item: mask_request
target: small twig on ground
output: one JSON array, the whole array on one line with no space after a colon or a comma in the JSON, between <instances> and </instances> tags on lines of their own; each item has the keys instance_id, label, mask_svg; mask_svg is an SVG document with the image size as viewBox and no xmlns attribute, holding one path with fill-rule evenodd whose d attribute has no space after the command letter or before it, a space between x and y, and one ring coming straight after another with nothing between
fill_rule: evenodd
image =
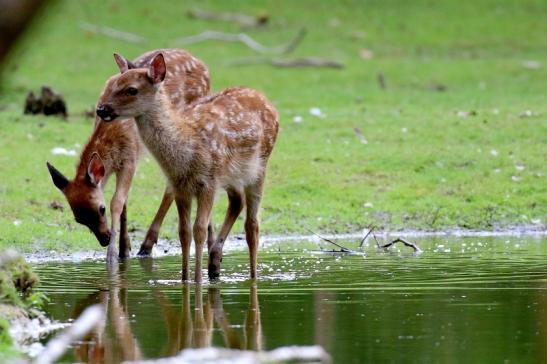
<instances>
[{"instance_id":1,"label":"small twig on ground","mask_svg":"<svg viewBox=\"0 0 547 364\"><path fill-rule=\"evenodd\" d=\"M135 34L114 29L109 27L96 25L84 22L79 25L84 30L96 34L100 34L111 38L118 39L132 43L143 43L147 42L147 39L141 36Z\"/></svg>"},{"instance_id":2,"label":"small twig on ground","mask_svg":"<svg viewBox=\"0 0 547 364\"><path fill-rule=\"evenodd\" d=\"M378 83L381 89L385 89L386 87L386 83L384 75L382 72L379 72L377 75L377 77Z\"/></svg>"},{"instance_id":3,"label":"small twig on ground","mask_svg":"<svg viewBox=\"0 0 547 364\"><path fill-rule=\"evenodd\" d=\"M340 245L337 243L327 238L323 237L311 230L306 228L306 230L307 230L316 236L324 241L325 241L334 245L341 249L342 252L352 252L352 250Z\"/></svg>"},{"instance_id":4,"label":"small twig on ground","mask_svg":"<svg viewBox=\"0 0 547 364\"><path fill-rule=\"evenodd\" d=\"M422 251L421 250L416 244L409 241L405 239L399 237L391 242L381 246L378 247L383 248L387 248L399 242L404 244L406 246L411 247L414 251L415 253L419 253Z\"/></svg>"},{"instance_id":5,"label":"small twig on ground","mask_svg":"<svg viewBox=\"0 0 547 364\"><path fill-rule=\"evenodd\" d=\"M360 128L356 127L354 127L353 130L356 135L361 143L362 144L368 144L368 142Z\"/></svg>"},{"instance_id":6,"label":"small twig on ground","mask_svg":"<svg viewBox=\"0 0 547 364\"><path fill-rule=\"evenodd\" d=\"M316 57L311 57L291 59L280 59L264 58L258 57L260 58L245 58L230 62L230 65L240 66L244 65L257 64L268 64L275 67L290 68L318 67L340 69L344 68L344 64L334 60Z\"/></svg>"},{"instance_id":7,"label":"small twig on ground","mask_svg":"<svg viewBox=\"0 0 547 364\"><path fill-rule=\"evenodd\" d=\"M306 34L306 29L302 28L290 42L286 44L274 47L266 47L255 40L245 33L227 33L209 30L207 30L199 34L181 38L175 41L176 44L187 45L201 42L211 40L230 42L238 42L243 44L258 53L263 54L288 54L295 50Z\"/></svg>"},{"instance_id":8,"label":"small twig on ground","mask_svg":"<svg viewBox=\"0 0 547 364\"><path fill-rule=\"evenodd\" d=\"M236 24L242 27L261 27L266 25L269 21L269 17L267 14L263 14L256 16L250 16L242 13L226 12L219 13L207 11L200 9L193 9L188 11L188 17L193 18L204 20L215 21L222 21L231 22Z\"/></svg>"},{"instance_id":9,"label":"small twig on ground","mask_svg":"<svg viewBox=\"0 0 547 364\"><path fill-rule=\"evenodd\" d=\"M360 248L362 248L364 243L365 243L370 234L372 233L375 227L372 225L368 227L368 231L364 236L360 242L359 247Z\"/></svg>"}]
</instances>

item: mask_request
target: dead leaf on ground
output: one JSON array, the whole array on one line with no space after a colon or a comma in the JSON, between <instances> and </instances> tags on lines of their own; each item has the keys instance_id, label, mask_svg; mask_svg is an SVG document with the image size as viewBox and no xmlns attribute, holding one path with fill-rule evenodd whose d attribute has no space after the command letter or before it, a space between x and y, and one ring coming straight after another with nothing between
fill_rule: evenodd
<instances>
[{"instance_id":1,"label":"dead leaf on ground","mask_svg":"<svg viewBox=\"0 0 547 364\"><path fill-rule=\"evenodd\" d=\"M361 59L366 60L371 60L374 56L374 55L373 51L369 49L364 48L359 51L359 55Z\"/></svg>"}]
</instances>

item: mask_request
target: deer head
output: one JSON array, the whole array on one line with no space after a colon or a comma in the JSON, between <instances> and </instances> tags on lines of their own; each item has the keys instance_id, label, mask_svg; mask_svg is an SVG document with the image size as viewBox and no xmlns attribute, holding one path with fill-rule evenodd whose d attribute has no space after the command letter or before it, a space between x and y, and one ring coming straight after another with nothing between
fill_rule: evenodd
<instances>
[{"instance_id":1,"label":"deer head","mask_svg":"<svg viewBox=\"0 0 547 364\"><path fill-rule=\"evenodd\" d=\"M108 80L102 93L96 111L97 115L104 121L111 121L119 117L122 118L137 117L145 113L154 99L159 87L165 78L166 74L166 66L164 58L162 54L158 53L152 60L149 68L133 68L134 66L122 56L115 54L114 57L121 73L112 77Z\"/></svg>"},{"instance_id":2,"label":"deer head","mask_svg":"<svg viewBox=\"0 0 547 364\"><path fill-rule=\"evenodd\" d=\"M94 153L88 163L85 175L72 181L68 180L64 175L48 162L47 166L53 182L56 187L63 193L69 204L77 222L89 228L94 234L103 247L108 245L110 240L110 233L106 217L106 210L102 188L105 174L105 168L101 159L97 153Z\"/></svg>"}]
</instances>

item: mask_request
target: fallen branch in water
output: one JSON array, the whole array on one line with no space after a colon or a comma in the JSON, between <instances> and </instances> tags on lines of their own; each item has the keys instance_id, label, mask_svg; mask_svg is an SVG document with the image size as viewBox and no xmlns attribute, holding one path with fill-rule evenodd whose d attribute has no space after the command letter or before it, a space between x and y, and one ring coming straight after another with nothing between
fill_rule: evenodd
<instances>
[{"instance_id":1,"label":"fallen branch in water","mask_svg":"<svg viewBox=\"0 0 547 364\"><path fill-rule=\"evenodd\" d=\"M146 43L147 39L141 36L135 34L114 29L109 27L96 25L88 23L81 23L80 26L85 31L95 34L100 34L108 37L125 41L132 43Z\"/></svg>"},{"instance_id":2,"label":"fallen branch in water","mask_svg":"<svg viewBox=\"0 0 547 364\"><path fill-rule=\"evenodd\" d=\"M275 67L288 68L297 68L314 67L329 68L340 69L344 68L345 65L335 60L317 57L308 57L292 59L270 58L244 58L231 62L230 65L240 66L244 65L261 64L268 64Z\"/></svg>"},{"instance_id":3,"label":"fallen branch in water","mask_svg":"<svg viewBox=\"0 0 547 364\"><path fill-rule=\"evenodd\" d=\"M292 40L286 44L274 47L266 47L255 40L245 33L227 33L209 30L207 30L199 34L181 38L175 41L176 44L183 45L187 45L210 40L229 42L238 42L243 44L258 53L263 54L288 54L294 51L306 34L306 29L302 28Z\"/></svg>"},{"instance_id":4,"label":"fallen branch in water","mask_svg":"<svg viewBox=\"0 0 547 364\"><path fill-rule=\"evenodd\" d=\"M397 243L402 243L406 246L411 247L414 251L415 253L419 253L422 251L421 250L416 244L400 237L382 246L378 245L379 248L387 248Z\"/></svg>"},{"instance_id":5,"label":"fallen branch in water","mask_svg":"<svg viewBox=\"0 0 547 364\"><path fill-rule=\"evenodd\" d=\"M372 236L376 243L378 249L386 249L393 245L397 243L402 243L406 246L411 247L414 251L414 253L418 254L422 252L420 248L414 243L407 240L403 238L399 237L386 244L380 244L374 233L375 226L370 225L367 232L361 240L358 248L362 248L368 237ZM334 245L340 249L339 251L335 250L329 251L327 252L338 253L357 253L356 251L352 250L341 245L328 238L324 237L309 229L305 228L308 231L322 240L329 243ZM357 254L361 254L361 252Z\"/></svg>"},{"instance_id":6,"label":"fallen branch in water","mask_svg":"<svg viewBox=\"0 0 547 364\"><path fill-rule=\"evenodd\" d=\"M368 227L368 231L364 236L361 241L359 245L359 248L362 248L367 239L372 232L373 234L373 231L375 227L372 225Z\"/></svg>"},{"instance_id":7,"label":"fallen branch in water","mask_svg":"<svg viewBox=\"0 0 547 364\"><path fill-rule=\"evenodd\" d=\"M319 238L324 241L332 244L336 246L341 249L340 252L344 252L349 253L353 252L352 250L340 245L333 241L327 238L323 237L311 230L306 228L306 230L307 230Z\"/></svg>"},{"instance_id":8,"label":"fallen branch in water","mask_svg":"<svg viewBox=\"0 0 547 364\"><path fill-rule=\"evenodd\" d=\"M47 364L56 362L64 353L68 348L71 343L80 340L96 326L104 317L105 313L103 307L99 304L88 307L71 326L49 341L45 348L39 355L34 362L34 364Z\"/></svg>"},{"instance_id":9,"label":"fallen branch in water","mask_svg":"<svg viewBox=\"0 0 547 364\"><path fill-rule=\"evenodd\" d=\"M188 11L188 17L202 20L215 21L220 21L231 22L236 24L242 27L250 28L251 27L261 27L266 25L269 21L269 17L267 14L263 14L255 16L250 16L245 14L232 12L225 12L219 13L207 11L200 9L193 9Z\"/></svg>"}]
</instances>

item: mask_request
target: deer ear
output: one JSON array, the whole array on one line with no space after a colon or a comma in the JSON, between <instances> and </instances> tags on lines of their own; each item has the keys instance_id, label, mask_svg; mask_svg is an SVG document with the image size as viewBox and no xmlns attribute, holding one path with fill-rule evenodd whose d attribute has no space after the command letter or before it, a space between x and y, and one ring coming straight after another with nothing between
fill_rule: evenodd
<instances>
[{"instance_id":1,"label":"deer ear","mask_svg":"<svg viewBox=\"0 0 547 364\"><path fill-rule=\"evenodd\" d=\"M62 191L66 188L69 183L69 180L60 172L48 162L46 162L47 166L48 169L54 184L58 189Z\"/></svg>"},{"instance_id":2,"label":"deer ear","mask_svg":"<svg viewBox=\"0 0 547 364\"><path fill-rule=\"evenodd\" d=\"M113 55L116 62L119 68L120 72L121 73L125 73L127 70L136 68L134 64L126 59L122 56L116 53L113 54Z\"/></svg>"},{"instance_id":3,"label":"deer ear","mask_svg":"<svg viewBox=\"0 0 547 364\"><path fill-rule=\"evenodd\" d=\"M98 153L93 153L87 169L87 175L89 182L96 186L100 186L100 185L104 178L105 174L105 168L103 163Z\"/></svg>"},{"instance_id":4,"label":"deer ear","mask_svg":"<svg viewBox=\"0 0 547 364\"><path fill-rule=\"evenodd\" d=\"M154 84L159 83L163 81L166 75L166 66L163 54L159 52L152 60L148 71L148 75L151 80Z\"/></svg>"}]
</instances>

